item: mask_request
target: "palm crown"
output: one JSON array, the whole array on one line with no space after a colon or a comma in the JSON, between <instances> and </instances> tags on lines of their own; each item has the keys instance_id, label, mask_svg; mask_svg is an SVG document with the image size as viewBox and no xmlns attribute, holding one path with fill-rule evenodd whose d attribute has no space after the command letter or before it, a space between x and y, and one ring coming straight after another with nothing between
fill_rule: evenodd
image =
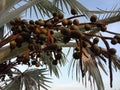
<instances>
[{"instance_id":1,"label":"palm crown","mask_svg":"<svg viewBox=\"0 0 120 90\"><path fill-rule=\"evenodd\" d=\"M68 73L69 73L75 69L76 71L76 79L80 81L80 78L88 77L90 81L95 80L98 90L104 90L104 86L100 72L98 67L100 67L107 75L108 73L102 64L108 65L110 77L110 85L112 88L113 75L112 73L113 65L115 69L120 69L120 61L116 53L116 49L110 47L110 44L115 45L120 42L120 34L118 33L112 32L107 29L106 25L112 23L119 21L119 14L120 16L119 10L116 6L112 11L101 11L103 10L95 11L91 11L86 8L79 2L75 0L27 0L23 1L19 0L12 0L12 2L9 0L1 0L0 24L1 29L0 31L1 35L0 48L1 46L0 53L0 70L1 88L7 90L13 90L13 86L15 90L21 90L25 84L25 90L39 90L41 87L45 89L49 86L44 82L51 82L45 74L49 72L51 76L54 73L59 78L59 68L66 65L66 57L62 49L65 47L73 47L73 56L72 54L73 59L70 61L70 65ZM38 18L43 17L43 19L46 14L49 18L45 20L44 19L30 20L22 18L23 12L32 17L33 13ZM79 17L86 17L90 21L85 23L79 23ZM66 19L64 16L64 11L63 7L65 7L67 11L72 15ZM17 66L21 66L24 65L33 69L27 69L23 72ZM96 14L103 14L107 14L105 18L99 19ZM114 37L108 37L101 34L105 32L114 35ZM99 44L99 41L103 41L105 47L101 47ZM4 27L8 27L6 35L4 32ZM111 43L107 42L111 40ZM88 71L88 75L86 75L87 73Z\"/></svg>"}]
</instances>

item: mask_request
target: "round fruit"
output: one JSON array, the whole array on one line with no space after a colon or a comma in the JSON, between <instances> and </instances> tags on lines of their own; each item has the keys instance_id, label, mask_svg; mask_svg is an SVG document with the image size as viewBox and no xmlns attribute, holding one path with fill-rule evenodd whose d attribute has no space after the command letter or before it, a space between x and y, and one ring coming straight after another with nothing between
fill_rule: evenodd
<instances>
[{"instance_id":1,"label":"round fruit","mask_svg":"<svg viewBox=\"0 0 120 90\"><path fill-rule=\"evenodd\" d=\"M71 38L79 39L82 35L82 33L80 31L76 30L72 30L71 33Z\"/></svg>"},{"instance_id":2,"label":"round fruit","mask_svg":"<svg viewBox=\"0 0 120 90\"><path fill-rule=\"evenodd\" d=\"M115 55L116 53L116 49L115 48L111 48L110 47L109 52L111 55Z\"/></svg>"},{"instance_id":3,"label":"round fruit","mask_svg":"<svg viewBox=\"0 0 120 90\"><path fill-rule=\"evenodd\" d=\"M24 19L22 20L21 21L22 26L24 23L24 25L28 25L28 24L27 20Z\"/></svg>"},{"instance_id":4,"label":"round fruit","mask_svg":"<svg viewBox=\"0 0 120 90\"><path fill-rule=\"evenodd\" d=\"M64 28L64 26L61 30L61 34L66 35L70 35L70 30L68 28Z\"/></svg>"},{"instance_id":5,"label":"round fruit","mask_svg":"<svg viewBox=\"0 0 120 90\"><path fill-rule=\"evenodd\" d=\"M44 41L48 38L47 37L45 34L41 34L38 36L39 40Z\"/></svg>"},{"instance_id":6,"label":"round fruit","mask_svg":"<svg viewBox=\"0 0 120 90\"><path fill-rule=\"evenodd\" d=\"M68 19L68 25L72 25L72 20L70 19Z\"/></svg>"},{"instance_id":7,"label":"round fruit","mask_svg":"<svg viewBox=\"0 0 120 90\"><path fill-rule=\"evenodd\" d=\"M73 22L74 25L79 25L79 20L78 19L74 19Z\"/></svg>"},{"instance_id":8,"label":"round fruit","mask_svg":"<svg viewBox=\"0 0 120 90\"><path fill-rule=\"evenodd\" d=\"M103 25L101 27L101 31L103 31L103 32L107 30L107 27Z\"/></svg>"},{"instance_id":9,"label":"round fruit","mask_svg":"<svg viewBox=\"0 0 120 90\"><path fill-rule=\"evenodd\" d=\"M43 34L47 35L48 32L46 28L42 28L40 33Z\"/></svg>"},{"instance_id":10,"label":"round fruit","mask_svg":"<svg viewBox=\"0 0 120 90\"><path fill-rule=\"evenodd\" d=\"M21 20L19 17L16 17L14 20L16 24L20 24Z\"/></svg>"},{"instance_id":11,"label":"round fruit","mask_svg":"<svg viewBox=\"0 0 120 90\"><path fill-rule=\"evenodd\" d=\"M39 28L36 28L34 32L35 34L39 35L41 31Z\"/></svg>"},{"instance_id":12,"label":"round fruit","mask_svg":"<svg viewBox=\"0 0 120 90\"><path fill-rule=\"evenodd\" d=\"M63 26L68 25L68 20L66 19L65 18L62 22L62 24Z\"/></svg>"},{"instance_id":13,"label":"round fruit","mask_svg":"<svg viewBox=\"0 0 120 90\"><path fill-rule=\"evenodd\" d=\"M119 44L120 42L120 35L117 35L113 37L116 38Z\"/></svg>"},{"instance_id":14,"label":"round fruit","mask_svg":"<svg viewBox=\"0 0 120 90\"><path fill-rule=\"evenodd\" d=\"M11 19L10 24L14 26L15 25L16 25L15 21L13 19L12 21Z\"/></svg>"},{"instance_id":15,"label":"round fruit","mask_svg":"<svg viewBox=\"0 0 120 90\"><path fill-rule=\"evenodd\" d=\"M48 27L51 27L52 25L52 24L49 20L48 23L47 21L45 25Z\"/></svg>"},{"instance_id":16,"label":"round fruit","mask_svg":"<svg viewBox=\"0 0 120 90\"><path fill-rule=\"evenodd\" d=\"M114 37L111 41L112 42L110 43L114 45L118 43L118 40L115 38Z\"/></svg>"},{"instance_id":17,"label":"round fruit","mask_svg":"<svg viewBox=\"0 0 120 90\"><path fill-rule=\"evenodd\" d=\"M39 24L40 26L44 26L45 25L45 21L43 20L39 20Z\"/></svg>"},{"instance_id":18,"label":"round fruit","mask_svg":"<svg viewBox=\"0 0 120 90\"><path fill-rule=\"evenodd\" d=\"M91 25L89 24L85 24L85 26L84 26L86 30L90 30L91 29Z\"/></svg>"},{"instance_id":19,"label":"round fruit","mask_svg":"<svg viewBox=\"0 0 120 90\"><path fill-rule=\"evenodd\" d=\"M71 14L73 15L77 14L77 10L73 8L72 10L71 8Z\"/></svg>"},{"instance_id":20,"label":"round fruit","mask_svg":"<svg viewBox=\"0 0 120 90\"><path fill-rule=\"evenodd\" d=\"M97 44L99 42L99 38L94 38L93 40L93 44Z\"/></svg>"},{"instance_id":21,"label":"round fruit","mask_svg":"<svg viewBox=\"0 0 120 90\"><path fill-rule=\"evenodd\" d=\"M10 42L10 48L13 49L16 47L16 42L14 40Z\"/></svg>"},{"instance_id":22,"label":"round fruit","mask_svg":"<svg viewBox=\"0 0 120 90\"><path fill-rule=\"evenodd\" d=\"M92 15L90 19L91 22L96 22L97 20L97 16L96 15Z\"/></svg>"},{"instance_id":23,"label":"round fruit","mask_svg":"<svg viewBox=\"0 0 120 90\"><path fill-rule=\"evenodd\" d=\"M63 19L64 17L63 13L59 13L58 16L59 19Z\"/></svg>"},{"instance_id":24,"label":"round fruit","mask_svg":"<svg viewBox=\"0 0 120 90\"><path fill-rule=\"evenodd\" d=\"M53 60L52 63L53 65L57 65L58 63L58 61L57 60Z\"/></svg>"},{"instance_id":25,"label":"round fruit","mask_svg":"<svg viewBox=\"0 0 120 90\"><path fill-rule=\"evenodd\" d=\"M58 15L56 14L58 13L54 12L52 13L53 17L56 17Z\"/></svg>"},{"instance_id":26,"label":"round fruit","mask_svg":"<svg viewBox=\"0 0 120 90\"><path fill-rule=\"evenodd\" d=\"M74 52L73 55L74 60L75 59L79 59L80 57L80 52Z\"/></svg>"},{"instance_id":27,"label":"round fruit","mask_svg":"<svg viewBox=\"0 0 120 90\"><path fill-rule=\"evenodd\" d=\"M33 24L34 26L35 23L32 19L31 21L30 19L29 24Z\"/></svg>"},{"instance_id":28,"label":"round fruit","mask_svg":"<svg viewBox=\"0 0 120 90\"><path fill-rule=\"evenodd\" d=\"M70 29L73 30L78 30L80 28L76 25L71 25Z\"/></svg>"}]
</instances>

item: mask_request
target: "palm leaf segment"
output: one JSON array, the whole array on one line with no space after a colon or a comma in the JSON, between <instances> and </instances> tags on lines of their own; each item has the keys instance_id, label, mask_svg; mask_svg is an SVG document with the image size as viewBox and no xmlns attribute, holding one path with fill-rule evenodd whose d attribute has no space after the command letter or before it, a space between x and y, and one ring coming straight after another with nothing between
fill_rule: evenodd
<instances>
[{"instance_id":1,"label":"palm leaf segment","mask_svg":"<svg viewBox=\"0 0 120 90\"><path fill-rule=\"evenodd\" d=\"M37 33L33 31L29 32L30 34L32 36L28 38L28 37L23 37L25 40L23 43L25 47L21 47L21 45L18 45L19 48L14 49L13 47L2 48L1 50L4 50L5 51L5 49L9 50L7 52L10 52L10 53L7 53L5 57L4 56L0 58L3 60L2 62L6 60L6 56L7 56L7 59L11 59L11 57L10 56L12 56L12 58L16 56L13 56L15 50L18 51L18 54L17 55L19 55L20 52L22 54L22 56L17 57L16 61L14 63L21 64L21 63L29 66L32 64L35 64L36 66L38 67L40 63L43 65L43 64L47 64L50 71L52 73L52 71L59 77L56 66L52 66L52 64L57 64L56 60L53 60L57 58L56 55L62 54L61 49L59 48L63 46L69 46L69 45L75 46L76 49L75 49L73 57L73 63L71 64L74 68L76 64L76 76L79 79L80 77L79 77L80 71L82 73L82 77L85 77L86 76L86 72L89 72L89 80L91 81L91 79L90 76L92 76L95 81L95 80L98 88L98 90L104 90L104 87L98 65L102 68L105 73L107 73L103 65L104 62L106 64L106 59L110 60L108 61L109 62L109 70L110 70L110 84L112 88L112 62L114 64L115 68L120 69L120 61L119 61L119 58L115 55L115 49L112 48L111 49L108 43L107 40L111 40L112 44L115 44L115 43L113 43L112 39L116 39L118 44L119 43L119 36L120 34L118 34L111 32L107 30L104 23L109 24L110 23L110 21L106 23L106 22L104 22L107 18L105 18L105 20L101 21L96 21L96 19L94 15L94 19L91 18L91 22L90 23L80 23L80 24L77 24L74 22L73 25L71 24L73 26L73 25L76 25L77 27L79 27L76 31L74 31L74 28L70 28L69 25L66 24L64 23L63 22L65 19L62 19L54 23L55 26L52 27L51 29L49 26L47 27L43 25L42 28L39 27L39 23L37 23L37 20L36 23L34 24L32 22L33 26L35 25L36 26L37 25L37 27L31 27L32 26L31 23L29 23L31 25L30 28L29 27L25 27L31 30L30 28L34 29ZM49 38L43 40L45 40L49 41L46 43L46 42L39 42L31 44L29 44L30 46L28 47L28 42L26 42L27 41L27 39L33 39L33 40L36 40L36 38L34 38L33 33L36 34L38 33L41 34L41 32L38 31L42 29L47 29L47 37ZM23 34L22 32L16 33L13 31L14 34L11 36L5 39L2 41L0 46L2 47L10 41L16 40L19 36ZM28 80L31 80L31 83L34 83L35 87L32 87L36 89L37 88L36 85L40 85L36 83L36 78L31 78L32 77L31 74L30 74L30 77L26 78L26 73L31 73L26 71L26 73L22 75L25 75L24 78L22 78L25 81L24 83L28 83ZM93 42L91 41L91 37L95 38L96 37L100 39L103 41L106 47L106 49L99 46L93 38ZM108 32L114 34L115 36L114 38L102 36L99 32ZM19 26L23 24L20 24L21 23L21 20L20 19L16 19L15 22L18 21L18 24L15 25L17 29L19 25ZM109 18L114 18L116 16L118 17L119 16L119 12L115 12L116 14L115 13L113 17L111 17L111 13ZM76 17L81 17L81 15L76 15L66 19L70 19L70 20L76 18ZM69 44L69 40L75 40L75 44ZM28 22L27 21L22 20L22 22L24 25L28 24ZM54 17L44 22L49 22L55 19ZM65 61L64 60L59 62L61 64L63 63L64 66ZM37 58L39 54L43 54L42 56L39 56L40 58ZM50 33L50 30L51 30L54 32L52 36L52 33ZM25 87L28 89L30 88L29 85ZM67 41L64 38L69 38L69 40ZM60 30L60 32L56 32L56 30ZM64 30L66 30L67 33L64 33ZM22 51L18 51L20 49L22 48ZM109 51L114 50L113 52L109 52ZM67 3L71 3L66 0ZM114 22L116 22L118 20L118 18ZM61 41L63 44L59 44ZM37 43L40 43L40 45L37 45ZM78 55L78 57L75 56L75 54ZM49 60L54 61L52 63ZM7 71L5 74L9 74ZM12 26L14 23L11 23ZM57 42L55 42L55 38ZM11 53L11 49L12 49L12 53ZM35 70L37 74L37 70ZM57 3L56 1L53 2ZM25 32L28 32L28 31L25 31ZM56 37L59 37L59 38L56 38ZM64 45L64 42L66 45ZM51 44L51 45L48 45L48 44ZM88 28L89 25L90 27ZM86 45L84 46L85 43ZM45 88L42 84L43 87ZM86 13L87 11L85 11ZM49 23L48 25L50 25ZM20 35L19 33L21 33ZM38 41L40 41L39 39ZM85 41L84 43L83 41ZM62 59L61 57L60 59ZM40 62L38 63L38 61ZM36 65L35 63L37 63ZM94 69L92 67L94 67ZM16 80L18 82L18 80ZM20 20L20 23L19 20ZM82 34L83 34L83 37ZM40 50L40 53L39 50ZM35 52L32 52L35 51ZM56 52L59 51L59 52ZM30 57L29 57L30 54ZM27 84L24 84L27 85ZM65 1L64 2L65 3ZM87 26L87 28L86 27Z\"/></svg>"},{"instance_id":2,"label":"palm leaf segment","mask_svg":"<svg viewBox=\"0 0 120 90\"><path fill-rule=\"evenodd\" d=\"M16 76L13 78L14 80L10 82L4 87L2 88L5 90L23 90L21 89L30 90L40 90L40 88L45 88L43 89L49 90L45 87L50 87L44 83L46 82L49 83L47 82L51 83L52 82L48 80L51 78L46 77L47 73L44 73L48 71L44 68L44 69L34 69L26 70L26 71L22 73L17 76Z\"/></svg>"}]
</instances>

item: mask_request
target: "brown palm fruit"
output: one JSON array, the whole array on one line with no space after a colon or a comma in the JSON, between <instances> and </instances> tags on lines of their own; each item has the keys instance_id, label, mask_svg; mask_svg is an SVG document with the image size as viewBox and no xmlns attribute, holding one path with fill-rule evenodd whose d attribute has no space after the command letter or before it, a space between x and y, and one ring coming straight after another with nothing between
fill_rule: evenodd
<instances>
[{"instance_id":1,"label":"brown palm fruit","mask_svg":"<svg viewBox=\"0 0 120 90\"><path fill-rule=\"evenodd\" d=\"M67 28L63 27L61 30L61 34L68 36L70 35L70 30Z\"/></svg>"},{"instance_id":2,"label":"brown palm fruit","mask_svg":"<svg viewBox=\"0 0 120 90\"><path fill-rule=\"evenodd\" d=\"M118 40L115 38L114 37L111 41L112 42L110 43L114 45L118 43Z\"/></svg>"},{"instance_id":3,"label":"brown palm fruit","mask_svg":"<svg viewBox=\"0 0 120 90\"><path fill-rule=\"evenodd\" d=\"M39 21L38 21L40 26L44 26L45 25L45 21L40 19Z\"/></svg>"},{"instance_id":4,"label":"brown palm fruit","mask_svg":"<svg viewBox=\"0 0 120 90\"><path fill-rule=\"evenodd\" d=\"M73 54L73 58L76 59L80 59L80 52L74 52Z\"/></svg>"},{"instance_id":5,"label":"brown palm fruit","mask_svg":"<svg viewBox=\"0 0 120 90\"><path fill-rule=\"evenodd\" d=\"M120 35L115 35L114 38L117 39L118 43L120 43Z\"/></svg>"},{"instance_id":6,"label":"brown palm fruit","mask_svg":"<svg viewBox=\"0 0 120 90\"><path fill-rule=\"evenodd\" d=\"M54 12L52 13L53 17L55 17L59 14L56 12Z\"/></svg>"},{"instance_id":7,"label":"brown palm fruit","mask_svg":"<svg viewBox=\"0 0 120 90\"><path fill-rule=\"evenodd\" d=\"M38 38L40 39L38 40L45 41L47 38L48 37L44 34L39 34Z\"/></svg>"},{"instance_id":8,"label":"brown palm fruit","mask_svg":"<svg viewBox=\"0 0 120 90\"><path fill-rule=\"evenodd\" d=\"M46 27L51 27L52 25L51 21L49 21L45 23Z\"/></svg>"},{"instance_id":9,"label":"brown palm fruit","mask_svg":"<svg viewBox=\"0 0 120 90\"><path fill-rule=\"evenodd\" d=\"M99 38L94 38L93 40L93 44L97 44L99 42Z\"/></svg>"},{"instance_id":10,"label":"brown palm fruit","mask_svg":"<svg viewBox=\"0 0 120 90\"><path fill-rule=\"evenodd\" d=\"M10 41L10 49L14 49L16 47L16 43L13 39L13 41Z\"/></svg>"},{"instance_id":11,"label":"brown palm fruit","mask_svg":"<svg viewBox=\"0 0 120 90\"><path fill-rule=\"evenodd\" d=\"M96 22L97 20L97 16L96 15L92 15L90 18L91 23L92 22Z\"/></svg>"},{"instance_id":12,"label":"brown palm fruit","mask_svg":"<svg viewBox=\"0 0 120 90\"><path fill-rule=\"evenodd\" d=\"M14 20L16 24L20 24L21 22L21 18L17 17L14 19Z\"/></svg>"},{"instance_id":13,"label":"brown palm fruit","mask_svg":"<svg viewBox=\"0 0 120 90\"><path fill-rule=\"evenodd\" d=\"M71 19L68 19L68 25L72 25L72 23L73 23Z\"/></svg>"},{"instance_id":14,"label":"brown palm fruit","mask_svg":"<svg viewBox=\"0 0 120 90\"><path fill-rule=\"evenodd\" d=\"M35 31L33 32L37 35L38 35L42 32L41 31L40 29L36 27Z\"/></svg>"},{"instance_id":15,"label":"brown palm fruit","mask_svg":"<svg viewBox=\"0 0 120 90\"><path fill-rule=\"evenodd\" d=\"M84 28L86 29L84 30L90 30L91 29L91 25L89 24L85 24Z\"/></svg>"},{"instance_id":16,"label":"brown palm fruit","mask_svg":"<svg viewBox=\"0 0 120 90\"><path fill-rule=\"evenodd\" d=\"M73 24L78 26L80 24L78 19L74 19L73 22Z\"/></svg>"},{"instance_id":17,"label":"brown palm fruit","mask_svg":"<svg viewBox=\"0 0 120 90\"><path fill-rule=\"evenodd\" d=\"M82 35L82 33L80 31L76 30L72 30L71 33L71 38L79 39Z\"/></svg>"},{"instance_id":18,"label":"brown palm fruit","mask_svg":"<svg viewBox=\"0 0 120 90\"><path fill-rule=\"evenodd\" d=\"M71 25L70 29L73 30L78 30L80 28L76 25Z\"/></svg>"},{"instance_id":19,"label":"brown palm fruit","mask_svg":"<svg viewBox=\"0 0 120 90\"><path fill-rule=\"evenodd\" d=\"M99 28L101 28L101 31L105 32L107 29L107 27L103 25Z\"/></svg>"},{"instance_id":20,"label":"brown palm fruit","mask_svg":"<svg viewBox=\"0 0 120 90\"><path fill-rule=\"evenodd\" d=\"M65 44L69 42L71 38L69 37L71 36L64 36L63 39L63 41Z\"/></svg>"},{"instance_id":21,"label":"brown palm fruit","mask_svg":"<svg viewBox=\"0 0 120 90\"><path fill-rule=\"evenodd\" d=\"M15 26L13 25L17 25L16 24L14 20L11 20L10 23L10 25Z\"/></svg>"},{"instance_id":22,"label":"brown palm fruit","mask_svg":"<svg viewBox=\"0 0 120 90\"><path fill-rule=\"evenodd\" d=\"M29 23L30 24L34 25L36 23L32 20L30 20Z\"/></svg>"},{"instance_id":23,"label":"brown palm fruit","mask_svg":"<svg viewBox=\"0 0 120 90\"><path fill-rule=\"evenodd\" d=\"M24 19L22 20L21 21L22 26L24 23L24 25L28 25L28 24L27 20Z\"/></svg>"},{"instance_id":24,"label":"brown palm fruit","mask_svg":"<svg viewBox=\"0 0 120 90\"><path fill-rule=\"evenodd\" d=\"M64 14L62 13L58 13L58 17L59 19L63 19L64 18Z\"/></svg>"},{"instance_id":25,"label":"brown palm fruit","mask_svg":"<svg viewBox=\"0 0 120 90\"><path fill-rule=\"evenodd\" d=\"M64 26L68 25L68 20L67 19L63 19L62 24Z\"/></svg>"},{"instance_id":26,"label":"brown palm fruit","mask_svg":"<svg viewBox=\"0 0 120 90\"><path fill-rule=\"evenodd\" d=\"M52 63L52 65L57 65L58 63L58 61L57 60L53 60Z\"/></svg>"},{"instance_id":27,"label":"brown palm fruit","mask_svg":"<svg viewBox=\"0 0 120 90\"><path fill-rule=\"evenodd\" d=\"M116 49L114 48L110 48L108 52L112 55L115 55L116 53Z\"/></svg>"},{"instance_id":28,"label":"brown palm fruit","mask_svg":"<svg viewBox=\"0 0 120 90\"><path fill-rule=\"evenodd\" d=\"M46 28L42 28L40 33L43 34L47 35L48 33L48 32Z\"/></svg>"},{"instance_id":29,"label":"brown palm fruit","mask_svg":"<svg viewBox=\"0 0 120 90\"><path fill-rule=\"evenodd\" d=\"M71 8L71 13L72 15L76 15L77 14L77 10L73 8L72 10Z\"/></svg>"}]
</instances>

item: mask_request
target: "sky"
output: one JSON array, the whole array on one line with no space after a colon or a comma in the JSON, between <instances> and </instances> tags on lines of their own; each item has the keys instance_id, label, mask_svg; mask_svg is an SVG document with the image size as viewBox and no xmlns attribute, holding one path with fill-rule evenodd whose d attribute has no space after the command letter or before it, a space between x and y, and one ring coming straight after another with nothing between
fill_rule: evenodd
<instances>
[{"instance_id":1,"label":"sky","mask_svg":"<svg viewBox=\"0 0 120 90\"><path fill-rule=\"evenodd\" d=\"M53 88L48 89L51 90L90 90L90 86L88 82L87 87L87 88L83 85L81 81L80 82L76 82L76 80L75 79L71 79L71 77L68 77L68 73L67 75L68 69L68 64L66 67L62 68L61 69L62 74L59 80L58 78L57 78L53 76L53 80L52 78L53 83L49 85ZM117 3L120 7L120 3L119 5L118 2L120 2L120 0L77 0L80 1L81 4L85 5L88 9L93 10L99 10L96 8L99 8L105 10L107 9L108 10L112 9L114 5L115 6ZM109 84L109 76L106 76L106 75L102 73L102 77L105 85L105 89L108 90L120 90L120 72L119 70L116 74L115 70L113 70L114 75L113 76L114 80L113 78L113 88L108 88L110 87ZM119 22L112 24L108 25L108 30L111 30L112 32L112 30L116 32L119 32L120 28L120 22ZM120 57L120 49L118 44L115 48L117 48L118 52L117 53ZM67 58L67 59L71 59L71 55L70 54ZM94 89L97 90L97 88ZM112 47L114 47L113 45ZM41 90L43 90L42 88Z\"/></svg>"}]
</instances>

